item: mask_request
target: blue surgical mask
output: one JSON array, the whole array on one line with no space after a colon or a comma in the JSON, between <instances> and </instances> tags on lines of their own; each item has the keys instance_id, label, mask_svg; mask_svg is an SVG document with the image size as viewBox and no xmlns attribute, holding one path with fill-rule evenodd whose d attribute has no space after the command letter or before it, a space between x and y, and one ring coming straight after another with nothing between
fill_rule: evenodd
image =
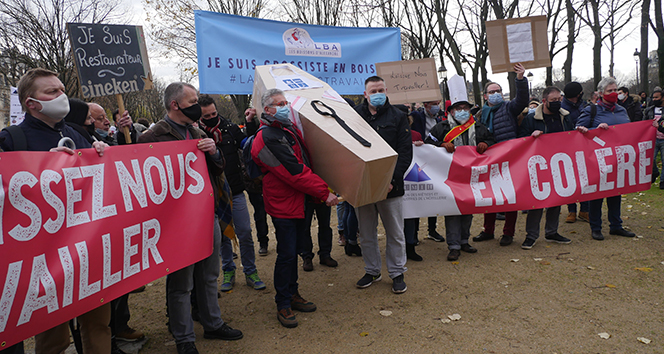
<instances>
[{"instance_id":1,"label":"blue surgical mask","mask_svg":"<svg viewBox=\"0 0 664 354\"><path fill-rule=\"evenodd\" d=\"M497 92L493 94L490 94L488 97L488 102L493 105L496 105L502 103L504 99L503 98L502 93Z\"/></svg>"},{"instance_id":2,"label":"blue surgical mask","mask_svg":"<svg viewBox=\"0 0 664 354\"><path fill-rule=\"evenodd\" d=\"M464 124L465 123L469 120L470 116L470 112L465 110L460 110L462 111L456 111L454 117L454 119L460 123Z\"/></svg>"},{"instance_id":3,"label":"blue surgical mask","mask_svg":"<svg viewBox=\"0 0 664 354\"><path fill-rule=\"evenodd\" d=\"M528 110L528 114L534 114L536 110L535 108L531 108Z\"/></svg>"},{"instance_id":4,"label":"blue surgical mask","mask_svg":"<svg viewBox=\"0 0 664 354\"><path fill-rule=\"evenodd\" d=\"M277 107L276 113L273 115L276 120L285 125L289 125L292 124L292 123L289 117L290 117L290 106L287 105L283 106Z\"/></svg>"},{"instance_id":5,"label":"blue surgical mask","mask_svg":"<svg viewBox=\"0 0 664 354\"><path fill-rule=\"evenodd\" d=\"M386 97L385 93L376 93L369 96L369 98L370 104L374 107L380 107L384 105L386 101Z\"/></svg>"},{"instance_id":6,"label":"blue surgical mask","mask_svg":"<svg viewBox=\"0 0 664 354\"><path fill-rule=\"evenodd\" d=\"M437 116L440 111L440 106L438 105L432 105L430 108L430 114L433 116Z\"/></svg>"}]
</instances>

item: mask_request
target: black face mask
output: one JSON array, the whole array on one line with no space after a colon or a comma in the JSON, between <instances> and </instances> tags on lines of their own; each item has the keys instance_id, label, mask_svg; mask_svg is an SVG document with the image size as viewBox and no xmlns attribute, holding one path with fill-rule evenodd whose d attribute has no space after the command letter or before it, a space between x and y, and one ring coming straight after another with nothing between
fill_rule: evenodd
<instances>
[{"instance_id":1,"label":"black face mask","mask_svg":"<svg viewBox=\"0 0 664 354\"><path fill-rule=\"evenodd\" d=\"M181 108L178 103L178 107L183 114L191 120L195 122L201 118L202 114L201 106L197 103L185 108Z\"/></svg>"},{"instance_id":2,"label":"black face mask","mask_svg":"<svg viewBox=\"0 0 664 354\"><path fill-rule=\"evenodd\" d=\"M653 105L657 107L661 107L662 105L663 100L661 99L657 100L652 100Z\"/></svg>"},{"instance_id":3,"label":"black face mask","mask_svg":"<svg viewBox=\"0 0 664 354\"><path fill-rule=\"evenodd\" d=\"M555 102L548 102L548 107L547 105L548 110L552 112L552 113L556 113L560 110L561 106L561 102L559 101Z\"/></svg>"},{"instance_id":4,"label":"black face mask","mask_svg":"<svg viewBox=\"0 0 664 354\"><path fill-rule=\"evenodd\" d=\"M205 119L201 119L202 123L206 126L209 127L213 127L217 125L219 121L219 117L217 116L213 117L215 118Z\"/></svg>"}]
</instances>

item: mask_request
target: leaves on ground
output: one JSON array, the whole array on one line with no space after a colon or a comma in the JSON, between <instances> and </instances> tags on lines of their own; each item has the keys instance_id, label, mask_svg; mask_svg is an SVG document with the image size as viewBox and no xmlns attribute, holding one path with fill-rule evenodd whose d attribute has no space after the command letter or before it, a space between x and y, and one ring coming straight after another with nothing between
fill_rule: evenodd
<instances>
[{"instance_id":1,"label":"leaves on ground","mask_svg":"<svg viewBox=\"0 0 664 354\"><path fill-rule=\"evenodd\" d=\"M551 263L547 261L541 261L540 264L543 265L550 265Z\"/></svg>"},{"instance_id":2,"label":"leaves on ground","mask_svg":"<svg viewBox=\"0 0 664 354\"><path fill-rule=\"evenodd\" d=\"M520 260L518 259L512 259L509 261L513 262L517 262Z\"/></svg>"},{"instance_id":3,"label":"leaves on ground","mask_svg":"<svg viewBox=\"0 0 664 354\"><path fill-rule=\"evenodd\" d=\"M392 315L392 311L387 310L383 310L379 312L381 316L387 317Z\"/></svg>"},{"instance_id":4,"label":"leaves on ground","mask_svg":"<svg viewBox=\"0 0 664 354\"><path fill-rule=\"evenodd\" d=\"M367 332L362 332L359 334L361 337L365 337L369 335L369 333Z\"/></svg>"},{"instance_id":5,"label":"leaves on ground","mask_svg":"<svg viewBox=\"0 0 664 354\"><path fill-rule=\"evenodd\" d=\"M638 267L640 268L635 268L633 269L641 271L644 272L649 272L653 271L653 269L648 267Z\"/></svg>"},{"instance_id":6,"label":"leaves on ground","mask_svg":"<svg viewBox=\"0 0 664 354\"><path fill-rule=\"evenodd\" d=\"M651 340L644 337L638 337L637 340L645 344L650 344L651 342Z\"/></svg>"},{"instance_id":7,"label":"leaves on ground","mask_svg":"<svg viewBox=\"0 0 664 354\"><path fill-rule=\"evenodd\" d=\"M608 339L612 336L611 335L605 332L601 332L603 333L598 333L598 336L603 339Z\"/></svg>"},{"instance_id":8,"label":"leaves on ground","mask_svg":"<svg viewBox=\"0 0 664 354\"><path fill-rule=\"evenodd\" d=\"M461 319L461 315L457 314L454 314L446 316L451 320L453 321L457 321Z\"/></svg>"},{"instance_id":9,"label":"leaves on ground","mask_svg":"<svg viewBox=\"0 0 664 354\"><path fill-rule=\"evenodd\" d=\"M591 270L595 270L596 268L592 266L587 266L587 269Z\"/></svg>"},{"instance_id":10,"label":"leaves on ground","mask_svg":"<svg viewBox=\"0 0 664 354\"><path fill-rule=\"evenodd\" d=\"M538 262L544 260L541 258L533 258L534 261Z\"/></svg>"},{"instance_id":11,"label":"leaves on ground","mask_svg":"<svg viewBox=\"0 0 664 354\"><path fill-rule=\"evenodd\" d=\"M608 288L616 288L616 285L610 284L609 284L604 285Z\"/></svg>"}]
</instances>

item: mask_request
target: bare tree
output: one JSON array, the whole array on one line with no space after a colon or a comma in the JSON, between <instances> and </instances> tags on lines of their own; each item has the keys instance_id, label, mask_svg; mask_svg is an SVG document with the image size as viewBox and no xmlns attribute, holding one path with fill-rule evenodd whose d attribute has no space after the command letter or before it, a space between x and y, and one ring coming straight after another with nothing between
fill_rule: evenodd
<instances>
[{"instance_id":1,"label":"bare tree","mask_svg":"<svg viewBox=\"0 0 664 354\"><path fill-rule=\"evenodd\" d=\"M562 46L559 45L562 36L567 25L568 17L562 13L563 4L566 0L538 0L539 7L542 9L543 13L547 18L547 28L549 28L550 37L549 40L549 57L552 63L555 56L564 50L565 50L569 42L569 37L567 42ZM553 86L553 66L546 67L546 73L545 86Z\"/></svg>"},{"instance_id":2,"label":"bare tree","mask_svg":"<svg viewBox=\"0 0 664 354\"><path fill-rule=\"evenodd\" d=\"M655 13L655 24L654 29L656 34L658 38L658 46L657 50L658 56L658 67L659 83L664 85L664 24L662 10L662 0L653 0Z\"/></svg>"},{"instance_id":3,"label":"bare tree","mask_svg":"<svg viewBox=\"0 0 664 354\"><path fill-rule=\"evenodd\" d=\"M345 6L344 0L290 0L281 2L283 8L292 22L296 22L308 24L314 24L330 26L339 26L343 23L342 11Z\"/></svg>"},{"instance_id":4,"label":"bare tree","mask_svg":"<svg viewBox=\"0 0 664 354\"><path fill-rule=\"evenodd\" d=\"M71 97L79 96L79 86L71 54L66 23L71 22L84 22L89 23L112 22L118 18L118 2L114 0L100 2L95 0L14 0L0 2L0 64L0 74L5 77L5 81L15 85L20 77L29 69L37 67L45 68L59 73L61 80L65 86L67 95Z\"/></svg>"},{"instance_id":5,"label":"bare tree","mask_svg":"<svg viewBox=\"0 0 664 354\"><path fill-rule=\"evenodd\" d=\"M642 90L647 93L649 92L648 81L649 64L648 51L648 27L650 20L649 14L651 1L649 0L642 0L641 19L640 31L641 41L640 45L641 49L639 55L641 86L636 90Z\"/></svg>"},{"instance_id":6,"label":"bare tree","mask_svg":"<svg viewBox=\"0 0 664 354\"><path fill-rule=\"evenodd\" d=\"M567 36L566 55L566 59L563 66L564 76L564 82L568 83L572 81L572 66L574 46L577 37L579 33L580 26L577 25L574 9L576 5L575 0L565 0L565 4L567 20Z\"/></svg>"}]
</instances>

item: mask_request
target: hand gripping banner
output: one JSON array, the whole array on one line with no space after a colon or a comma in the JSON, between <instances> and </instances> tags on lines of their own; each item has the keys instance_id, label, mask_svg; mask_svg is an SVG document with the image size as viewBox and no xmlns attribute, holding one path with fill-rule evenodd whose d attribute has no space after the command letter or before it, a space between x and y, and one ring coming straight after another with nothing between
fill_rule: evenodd
<instances>
[{"instance_id":1,"label":"hand gripping banner","mask_svg":"<svg viewBox=\"0 0 664 354\"><path fill-rule=\"evenodd\" d=\"M471 146L457 147L454 153L447 153L445 149L427 145L413 148L413 162L405 175L404 218L411 218L441 215L461 215L536 209L545 208L646 190L650 188L656 128L652 126L651 120L611 126L607 130L595 129L583 134L577 131L572 131L515 139L494 145L481 155Z\"/></svg>"},{"instance_id":2,"label":"hand gripping banner","mask_svg":"<svg viewBox=\"0 0 664 354\"><path fill-rule=\"evenodd\" d=\"M203 259L211 254L213 245L214 202L204 154L196 148L197 141L189 141L131 145L108 147L102 158L92 149L77 150L74 155L58 152L0 152L0 232L0 350L106 303L147 283Z\"/></svg>"}]
</instances>

